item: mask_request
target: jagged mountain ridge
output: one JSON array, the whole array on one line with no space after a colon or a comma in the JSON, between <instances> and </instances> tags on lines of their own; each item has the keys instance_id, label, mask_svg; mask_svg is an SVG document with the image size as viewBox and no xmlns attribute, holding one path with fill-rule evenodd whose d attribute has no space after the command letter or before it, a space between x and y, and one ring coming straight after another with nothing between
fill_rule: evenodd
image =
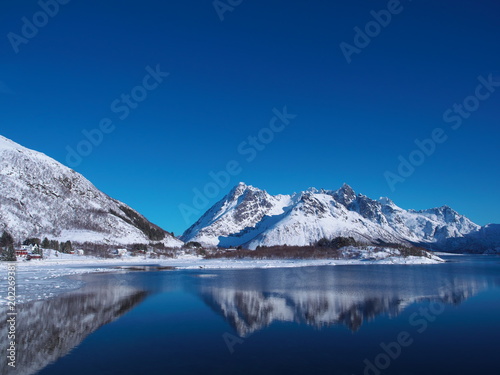
<instances>
[{"instance_id":1,"label":"jagged mountain ridge","mask_svg":"<svg viewBox=\"0 0 500 375\"><path fill-rule=\"evenodd\" d=\"M401 209L388 198L373 199L361 194L357 194L347 183L337 190L311 189L297 194L272 196L263 190L241 183L235 187L220 201L211 208L180 237L185 241L196 241L209 246L220 246L224 247L241 246L251 249L261 246L290 245L301 246L311 245L323 237L332 238L339 236L350 236L365 243L382 243L418 244L433 249L442 249L451 243L463 241L467 238L481 238L480 234L484 229L447 206L418 211ZM490 234L489 243L495 243Z\"/></svg>"},{"instance_id":2,"label":"jagged mountain ridge","mask_svg":"<svg viewBox=\"0 0 500 375\"><path fill-rule=\"evenodd\" d=\"M143 216L125 204L108 196L96 188L92 183L76 172L42 153L28 149L0 135L0 231L7 230L18 240L30 237L48 237L52 239L114 244L148 243L152 241L163 242L166 246L178 247L183 244L166 231L151 223Z\"/></svg>"}]
</instances>

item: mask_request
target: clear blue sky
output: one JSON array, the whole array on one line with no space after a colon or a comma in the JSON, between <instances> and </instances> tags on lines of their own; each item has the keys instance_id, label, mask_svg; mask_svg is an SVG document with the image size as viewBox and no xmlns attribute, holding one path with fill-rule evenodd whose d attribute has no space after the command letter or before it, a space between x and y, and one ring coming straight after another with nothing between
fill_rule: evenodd
<instances>
[{"instance_id":1,"label":"clear blue sky","mask_svg":"<svg viewBox=\"0 0 500 375\"><path fill-rule=\"evenodd\" d=\"M39 150L66 164L68 146L75 148L84 138L82 131L96 129L103 118L109 118L114 128L75 168L103 191L133 207L164 228L179 234L197 219L183 220L178 204L191 205L194 187L201 190L212 180L208 173L225 169L228 161L237 160L242 171L231 178L229 186L244 181L274 194L298 192L311 186L335 190L344 182L369 197L390 196L400 207L422 209L447 204L478 223L500 222L499 176L500 88L484 98L458 129L451 129L456 123L443 121L443 113L475 93L479 77L493 75L500 82L500 5L497 0L473 1L404 0L387 26L347 62L339 45L344 42L354 45L355 27L363 29L373 18L369 11L387 9L387 1L282 1L244 0L220 19L211 0L153 1L117 1L73 0L60 7L59 12L15 51L7 35L12 32L22 37L23 17L43 25L44 19L36 0L3 1L0 7L0 64L1 134L27 147ZM407 178L392 191L383 174L387 171L397 172L399 154L406 158L416 149L415 140L429 138L435 128L443 128L448 138ZM171 74L122 120L110 107L112 102L141 84L148 66L157 67ZM298 116L248 163L249 154L239 154L237 146L269 125L274 108L283 109ZM227 186L208 202L213 204L231 189ZM477 104L471 98L469 107Z\"/></svg>"}]
</instances>

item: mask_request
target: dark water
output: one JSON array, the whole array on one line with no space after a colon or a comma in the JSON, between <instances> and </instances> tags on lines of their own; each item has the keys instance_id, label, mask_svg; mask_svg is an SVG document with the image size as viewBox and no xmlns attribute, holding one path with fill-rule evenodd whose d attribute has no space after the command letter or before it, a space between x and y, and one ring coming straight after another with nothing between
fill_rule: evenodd
<instances>
[{"instance_id":1,"label":"dark water","mask_svg":"<svg viewBox=\"0 0 500 375\"><path fill-rule=\"evenodd\" d=\"M500 257L477 256L473 257L448 257L453 262L441 265L419 266L370 265L364 266L310 267L296 269L265 269L249 270L137 272L115 275L95 275L90 277L86 288L59 298L29 305L31 326L24 327L28 333L25 357L18 361L33 361L34 365L17 368L15 373L37 373L41 375L134 374L462 374L500 374Z\"/></svg>"}]
</instances>

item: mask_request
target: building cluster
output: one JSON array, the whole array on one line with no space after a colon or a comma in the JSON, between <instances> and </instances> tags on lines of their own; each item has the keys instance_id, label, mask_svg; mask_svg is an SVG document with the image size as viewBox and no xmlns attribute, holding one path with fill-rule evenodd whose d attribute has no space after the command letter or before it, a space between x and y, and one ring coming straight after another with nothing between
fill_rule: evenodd
<instances>
[{"instance_id":1,"label":"building cluster","mask_svg":"<svg viewBox=\"0 0 500 375\"><path fill-rule=\"evenodd\" d=\"M43 249L39 244L32 244L30 245L23 245L19 248L15 249L16 257L19 259L31 260L34 259L43 259L43 254L49 251L55 251L57 250ZM79 249L77 250L73 250L68 254L79 255L84 255L84 251Z\"/></svg>"}]
</instances>

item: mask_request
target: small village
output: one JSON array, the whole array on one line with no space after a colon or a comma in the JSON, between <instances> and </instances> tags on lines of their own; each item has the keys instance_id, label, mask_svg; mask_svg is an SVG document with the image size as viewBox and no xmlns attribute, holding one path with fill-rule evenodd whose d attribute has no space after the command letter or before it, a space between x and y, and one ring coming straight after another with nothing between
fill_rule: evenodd
<instances>
[{"instance_id":1,"label":"small village","mask_svg":"<svg viewBox=\"0 0 500 375\"><path fill-rule=\"evenodd\" d=\"M28 245L23 245L19 248L15 248L15 255L18 260L40 260L44 258L44 254L55 252L56 257L59 252L53 249L43 249L40 245L36 244L30 244ZM67 253L69 254L83 256L85 251L81 249L77 249L75 250L71 250Z\"/></svg>"},{"instance_id":2,"label":"small village","mask_svg":"<svg viewBox=\"0 0 500 375\"><path fill-rule=\"evenodd\" d=\"M90 243L80 244L72 243L70 240L61 242L54 240L35 238L26 238L23 242L14 240L13 236L8 231L4 231L0 237L0 260L7 261L25 261L62 258L66 255L95 257L105 259L119 259L127 257L143 257L149 259L174 258L177 254L176 249L170 249L163 247L157 248L143 244L132 244L128 248L102 244L94 244ZM194 246L191 244L187 244L183 248L185 252L189 250Z\"/></svg>"},{"instance_id":3,"label":"small village","mask_svg":"<svg viewBox=\"0 0 500 375\"><path fill-rule=\"evenodd\" d=\"M84 249L78 248L74 248L71 241L60 242L46 238L42 240L38 238L27 238L22 243L14 240L13 236L8 231L3 231L0 240L0 259L8 261L23 261L40 260L48 258L57 257L63 254L79 256L90 255L96 255L87 253ZM128 254L128 249L106 249L104 252L105 257L110 258L121 257Z\"/></svg>"}]
</instances>

